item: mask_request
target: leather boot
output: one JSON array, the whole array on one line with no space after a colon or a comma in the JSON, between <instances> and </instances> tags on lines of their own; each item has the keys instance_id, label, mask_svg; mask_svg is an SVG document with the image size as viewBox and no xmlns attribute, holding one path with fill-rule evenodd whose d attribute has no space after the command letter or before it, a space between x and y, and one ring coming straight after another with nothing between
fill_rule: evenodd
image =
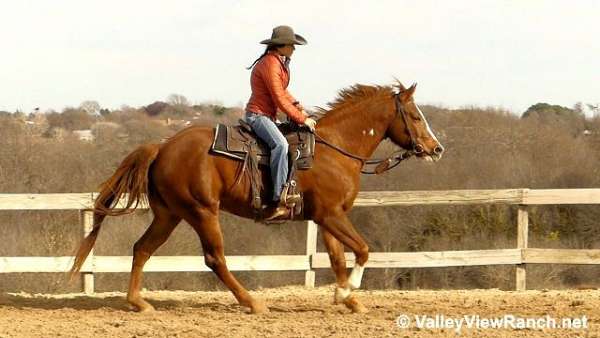
<instances>
[{"instance_id":1,"label":"leather boot","mask_svg":"<svg viewBox=\"0 0 600 338\"><path fill-rule=\"evenodd\" d=\"M266 221L270 221L282 218L289 218L290 212L291 211L285 204L285 202L278 202L278 203L268 207L266 211L266 215L267 215L264 220Z\"/></svg>"}]
</instances>

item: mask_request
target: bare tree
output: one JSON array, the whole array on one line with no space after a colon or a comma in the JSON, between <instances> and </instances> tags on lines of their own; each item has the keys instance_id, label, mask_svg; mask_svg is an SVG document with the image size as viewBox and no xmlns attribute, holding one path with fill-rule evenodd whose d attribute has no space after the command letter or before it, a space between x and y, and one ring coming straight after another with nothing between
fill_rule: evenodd
<instances>
[{"instance_id":1,"label":"bare tree","mask_svg":"<svg viewBox=\"0 0 600 338\"><path fill-rule=\"evenodd\" d=\"M178 94L171 94L167 99L168 103L174 106L183 107L187 107L190 105L189 101L185 96Z\"/></svg>"},{"instance_id":2,"label":"bare tree","mask_svg":"<svg viewBox=\"0 0 600 338\"><path fill-rule=\"evenodd\" d=\"M79 108L87 113L87 114L92 115L98 115L100 112L101 107L99 103L97 101L87 100L85 101L84 101L80 104Z\"/></svg>"}]
</instances>

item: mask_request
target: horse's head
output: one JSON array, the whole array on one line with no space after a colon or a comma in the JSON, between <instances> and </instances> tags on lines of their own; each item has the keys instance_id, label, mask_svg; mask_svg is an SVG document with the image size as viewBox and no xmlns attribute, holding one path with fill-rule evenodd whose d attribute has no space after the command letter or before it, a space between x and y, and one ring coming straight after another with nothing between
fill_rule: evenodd
<instances>
[{"instance_id":1,"label":"horse's head","mask_svg":"<svg viewBox=\"0 0 600 338\"><path fill-rule=\"evenodd\" d=\"M432 161L440 160L445 149L438 140L429 126L424 115L416 104L413 99L413 95L416 89L416 83L407 89L398 81L398 92L393 94L395 103L396 114L385 135L402 148L415 150L416 156Z\"/></svg>"}]
</instances>

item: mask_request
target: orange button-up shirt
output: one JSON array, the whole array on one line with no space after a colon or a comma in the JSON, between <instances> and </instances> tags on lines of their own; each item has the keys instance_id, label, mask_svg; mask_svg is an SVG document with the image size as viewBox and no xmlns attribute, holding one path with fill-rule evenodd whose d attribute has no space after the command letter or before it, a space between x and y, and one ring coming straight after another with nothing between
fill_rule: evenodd
<instances>
[{"instance_id":1,"label":"orange button-up shirt","mask_svg":"<svg viewBox=\"0 0 600 338\"><path fill-rule=\"evenodd\" d=\"M274 51L268 53L257 62L252 71L250 80L252 93L245 110L248 111L268 116L274 120L278 109L285 113L288 117L297 123L303 124L307 117L296 107L297 102L291 94L287 90L288 85L290 80L289 71L281 57Z\"/></svg>"}]
</instances>

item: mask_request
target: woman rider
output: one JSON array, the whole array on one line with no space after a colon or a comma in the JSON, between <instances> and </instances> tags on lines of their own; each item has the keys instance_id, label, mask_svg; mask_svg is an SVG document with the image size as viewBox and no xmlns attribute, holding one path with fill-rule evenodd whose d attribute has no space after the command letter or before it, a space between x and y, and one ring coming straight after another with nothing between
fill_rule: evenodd
<instances>
[{"instance_id":1,"label":"woman rider","mask_svg":"<svg viewBox=\"0 0 600 338\"><path fill-rule=\"evenodd\" d=\"M271 38L260 42L267 45L265 52L247 69L252 69L251 78L251 87L252 93L246 108L246 114L245 118L259 138L269 145L271 151L270 166L273 185L273 198L271 206L272 210L271 215L266 219L274 219L288 214L289 210L286 206L286 201L280 201L280 196L288 175L288 142L275 124L277 110L282 111L293 121L301 125L306 125L313 132L317 122L308 116L301 105L287 90L290 78L289 71L289 64L296 45L304 45L308 42L301 36L295 33L290 26L278 26L273 29Z\"/></svg>"}]
</instances>

